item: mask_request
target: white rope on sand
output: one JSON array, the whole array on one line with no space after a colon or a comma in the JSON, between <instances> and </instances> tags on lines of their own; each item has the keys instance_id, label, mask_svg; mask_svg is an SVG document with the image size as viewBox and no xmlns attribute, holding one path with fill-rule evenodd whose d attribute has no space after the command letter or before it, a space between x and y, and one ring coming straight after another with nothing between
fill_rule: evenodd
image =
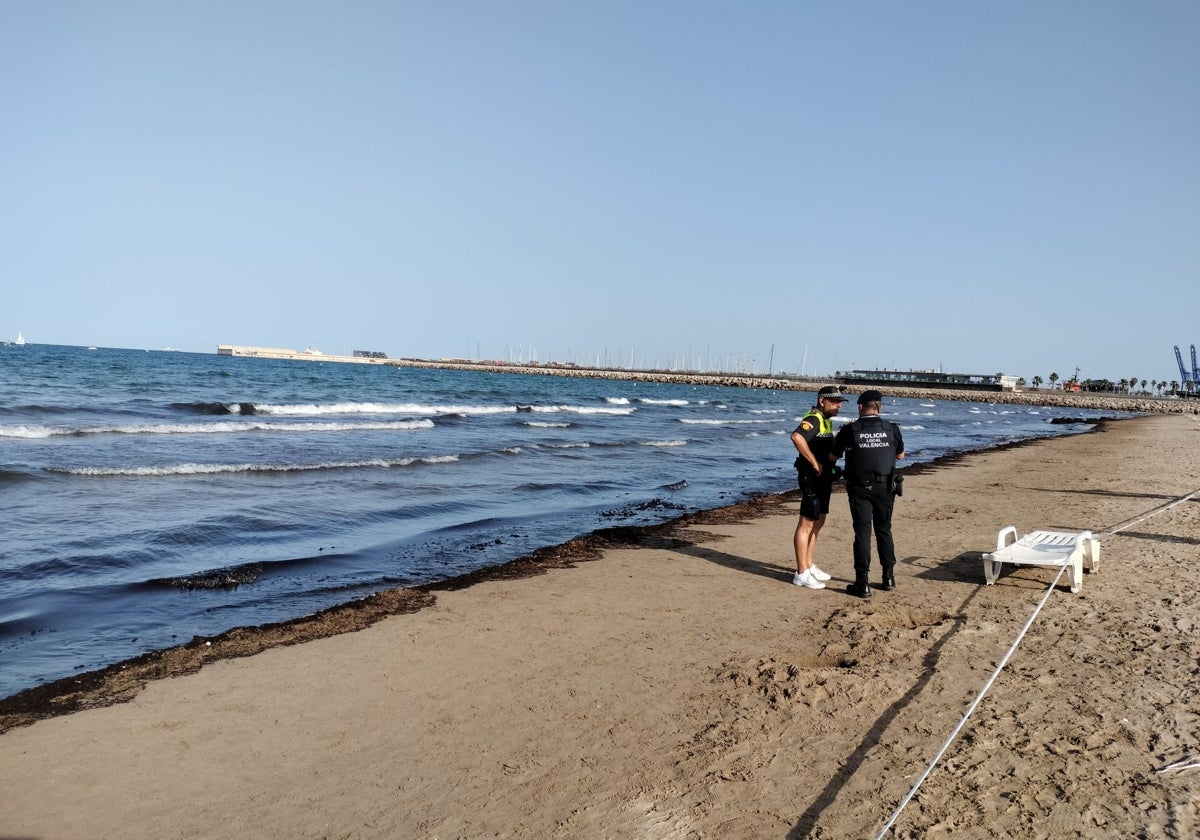
<instances>
[{"instance_id":1,"label":"white rope on sand","mask_svg":"<svg viewBox=\"0 0 1200 840\"><path fill-rule=\"evenodd\" d=\"M1200 761L1195 757L1189 757L1159 769L1156 772L1160 774L1171 772L1185 771L1186 770L1200 768Z\"/></svg>"},{"instance_id":2,"label":"white rope on sand","mask_svg":"<svg viewBox=\"0 0 1200 840\"><path fill-rule=\"evenodd\" d=\"M1052 593L1067 566L1065 562L1026 623L987 681L972 702L959 722L923 773L900 803L877 835L875 840L882 840L955 739L998 676L1035 620ZM1102 540L1109 538L1130 527L1175 507L1200 495L1200 487L1190 493L1123 522L1097 535L1097 539ZM1163 768L1157 772L1180 771L1200 767L1200 761L1186 759Z\"/></svg>"},{"instance_id":3,"label":"white rope on sand","mask_svg":"<svg viewBox=\"0 0 1200 840\"><path fill-rule=\"evenodd\" d=\"M1186 495L1151 510L1141 515L1122 522L1098 535L1098 539L1106 539L1117 534L1121 531L1140 523L1152 517L1175 507L1196 497L1200 492L1200 488Z\"/></svg>"},{"instance_id":4,"label":"white rope on sand","mask_svg":"<svg viewBox=\"0 0 1200 840\"><path fill-rule=\"evenodd\" d=\"M920 786L930 774L942 756L955 739L1000 673L1005 665L1016 649L1049 598L1068 565L1064 563L1034 611L1018 635L972 703L924 772L901 802L877 836L876 840L881 840L894 824L907 804L915 795Z\"/></svg>"}]
</instances>

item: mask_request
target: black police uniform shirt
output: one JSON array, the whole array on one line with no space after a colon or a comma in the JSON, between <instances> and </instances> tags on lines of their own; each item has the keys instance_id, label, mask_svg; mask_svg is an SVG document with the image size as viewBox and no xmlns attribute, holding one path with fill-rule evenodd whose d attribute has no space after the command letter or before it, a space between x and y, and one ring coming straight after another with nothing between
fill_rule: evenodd
<instances>
[{"instance_id":1,"label":"black police uniform shirt","mask_svg":"<svg viewBox=\"0 0 1200 840\"><path fill-rule=\"evenodd\" d=\"M824 417L815 406L802 419L800 424L792 433L799 433L804 439L813 455L822 466L822 477L830 478L829 455L833 448L834 436L830 419ZM803 456L799 456L794 464L804 475L814 475L811 464Z\"/></svg>"},{"instance_id":2,"label":"black police uniform shirt","mask_svg":"<svg viewBox=\"0 0 1200 840\"><path fill-rule=\"evenodd\" d=\"M893 472L896 458L905 451L899 426L876 415L867 415L847 424L840 429L834 441L833 451L839 458L844 451L846 458L846 473L852 480L863 480L878 475L887 475Z\"/></svg>"}]
</instances>

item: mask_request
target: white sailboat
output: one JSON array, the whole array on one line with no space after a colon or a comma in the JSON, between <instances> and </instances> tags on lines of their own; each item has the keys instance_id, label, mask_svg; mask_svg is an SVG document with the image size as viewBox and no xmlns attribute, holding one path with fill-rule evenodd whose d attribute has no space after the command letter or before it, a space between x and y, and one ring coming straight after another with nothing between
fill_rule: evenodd
<instances>
[{"instance_id":1,"label":"white sailboat","mask_svg":"<svg viewBox=\"0 0 1200 840\"><path fill-rule=\"evenodd\" d=\"M20 330L18 336L14 343L17 346L25 346L26 342Z\"/></svg>"}]
</instances>

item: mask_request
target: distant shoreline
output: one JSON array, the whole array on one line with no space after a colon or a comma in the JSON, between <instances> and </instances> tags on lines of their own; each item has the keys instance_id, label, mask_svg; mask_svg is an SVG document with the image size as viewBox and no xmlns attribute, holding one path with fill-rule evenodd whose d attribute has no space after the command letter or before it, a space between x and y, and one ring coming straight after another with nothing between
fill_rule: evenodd
<instances>
[{"instance_id":1,"label":"distant shoreline","mask_svg":"<svg viewBox=\"0 0 1200 840\"><path fill-rule=\"evenodd\" d=\"M564 376L622 381L651 382L779 390L814 391L829 380L813 377L799 379L719 373L688 373L484 363L439 361L404 358L387 360L386 364L403 367L478 371L515 374ZM986 391L880 386L885 396L935 400L979 402L1162 414L1200 414L1200 403L1191 399L1176 399L1091 393L1066 392L1058 390L1018 391ZM860 392L862 388L846 385L845 392L852 395Z\"/></svg>"},{"instance_id":2,"label":"distant shoreline","mask_svg":"<svg viewBox=\"0 0 1200 840\"><path fill-rule=\"evenodd\" d=\"M832 381L826 377L783 377L715 372L682 372L584 367L573 364L514 364L496 361L480 362L465 359L435 360L406 357L391 359L380 353L356 352L356 356L328 355L312 350L301 352L289 349L228 345L219 345L217 354L235 357L264 358L306 361L368 364L399 367L478 371L495 373L560 376L582 378L781 390L814 391ZM843 385L847 393L854 394L866 387L878 387L888 396L921 399L979 402L1162 414L1200 414L1200 404L1187 398L1166 398L1052 390L992 391L968 389L864 385Z\"/></svg>"}]
</instances>

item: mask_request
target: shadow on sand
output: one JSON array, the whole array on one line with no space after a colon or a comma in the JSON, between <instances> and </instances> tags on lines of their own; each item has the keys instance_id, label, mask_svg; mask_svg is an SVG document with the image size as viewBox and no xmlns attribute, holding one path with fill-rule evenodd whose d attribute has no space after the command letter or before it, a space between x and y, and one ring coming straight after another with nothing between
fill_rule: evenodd
<instances>
[{"instance_id":1,"label":"shadow on sand","mask_svg":"<svg viewBox=\"0 0 1200 840\"><path fill-rule=\"evenodd\" d=\"M976 587L961 603L946 630L923 657L921 676L905 694L881 713L846 760L838 774L830 780L813 802L799 818L787 836L788 840L798 840L812 836L823 813L836 799L845 782L856 774L878 744L882 736L903 710L922 693L935 673L943 650L965 625L967 609L982 589ZM937 581L974 582L980 578L981 556L979 552L967 552L949 560L935 561L921 557L912 557L901 560L902 564L925 567L916 577Z\"/></svg>"}]
</instances>

